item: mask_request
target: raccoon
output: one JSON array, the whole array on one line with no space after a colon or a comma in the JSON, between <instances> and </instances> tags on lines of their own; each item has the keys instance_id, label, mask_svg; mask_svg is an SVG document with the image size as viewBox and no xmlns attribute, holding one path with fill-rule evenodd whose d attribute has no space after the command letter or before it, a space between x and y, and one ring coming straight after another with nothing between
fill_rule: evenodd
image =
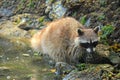
<instances>
[{"instance_id":1,"label":"raccoon","mask_svg":"<svg viewBox=\"0 0 120 80\"><path fill-rule=\"evenodd\" d=\"M78 62L79 60L80 55L84 54L84 52L88 52L86 53L91 54L95 51L95 48L98 43L98 39L99 39L97 35L98 29L99 28L92 29L88 29L86 28L75 19L71 17L65 17L67 18L62 18L58 20L56 20L46 25L47 27L41 30L37 33L31 38L31 46L34 50L39 51L45 54L48 54L51 58L57 62L61 62L74 63Z\"/></svg>"}]
</instances>

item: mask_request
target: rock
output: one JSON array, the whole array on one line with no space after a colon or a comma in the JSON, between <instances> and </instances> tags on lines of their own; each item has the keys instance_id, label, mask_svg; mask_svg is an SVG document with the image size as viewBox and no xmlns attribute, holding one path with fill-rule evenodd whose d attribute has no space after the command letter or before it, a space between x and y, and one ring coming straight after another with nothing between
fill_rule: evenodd
<instances>
[{"instance_id":1,"label":"rock","mask_svg":"<svg viewBox=\"0 0 120 80\"><path fill-rule=\"evenodd\" d=\"M0 8L0 17L8 17L12 15L13 13L13 11L5 8Z\"/></svg>"},{"instance_id":2,"label":"rock","mask_svg":"<svg viewBox=\"0 0 120 80\"><path fill-rule=\"evenodd\" d=\"M109 46L106 45L100 44L96 47L96 50L99 56L98 56L99 59L101 59L100 61L102 61L103 64L105 61L107 63L117 64L120 65L120 56L119 53L116 53L117 52L111 51L109 50ZM102 60L102 59L104 59ZM100 57L101 57L101 58ZM104 62L103 61L104 61Z\"/></svg>"},{"instance_id":3,"label":"rock","mask_svg":"<svg viewBox=\"0 0 120 80\"><path fill-rule=\"evenodd\" d=\"M120 39L119 35L120 31L119 25L120 27L120 0L27 0L4 0L0 1L0 52L0 62L13 61L17 61L22 58L19 56L27 56L29 57L24 57L25 59L31 57L31 54L34 54L33 53L30 47L30 43L29 40L33 34L37 32L37 30L30 30L33 29L40 29L44 27L43 25L45 21L49 21L49 17L51 20L59 18L66 16L71 16L77 19L78 20L82 17L86 16L85 22L85 26L90 27L92 28L96 26L101 26L99 27L109 24L115 26L115 30L109 38L112 44L117 43L115 42L120 43ZM87 57L85 62L87 61L89 62L96 63L97 67L96 66L92 66L92 67L86 69L86 68L82 71L71 71L73 70L72 66L65 63L60 63L56 64L56 70L57 68L56 74L58 74L61 76L56 78L56 80L60 79L62 74L69 74L63 79L68 80L77 80L75 79L82 80L87 79L91 80L96 79L96 80L101 79L103 80L108 79L115 80L119 80L120 76L119 70L115 72L113 71L113 67L109 66L108 64L99 66L97 63L111 63L116 66L120 64L120 58L119 47L117 47L118 50L114 52L110 52L109 48L110 47L102 44L97 45L97 54L93 54L94 57L91 57L91 55L86 55ZM0 67L0 76L5 75L10 71L4 68L2 70ZM45 58L45 62L41 62L41 58L34 61L32 62L38 65L40 62L43 66L43 63L48 62L49 60ZM7 75L6 78L11 80L13 76ZM32 55L36 57L40 55L37 54ZM44 80L48 80L51 78L48 78ZM53 61L51 65L54 65ZM108 69L104 68L106 67L110 68ZM5 69L6 73L3 73ZM24 78L22 78L18 80L22 80ZM17 78L20 75L18 74ZM82 70L81 67L80 70ZM38 71L40 71L39 68ZM93 60L88 60L91 59ZM43 77L43 72L42 75Z\"/></svg>"},{"instance_id":4,"label":"rock","mask_svg":"<svg viewBox=\"0 0 120 80\"><path fill-rule=\"evenodd\" d=\"M10 69L11 68L5 67L0 67L0 71L9 71Z\"/></svg>"},{"instance_id":5,"label":"rock","mask_svg":"<svg viewBox=\"0 0 120 80\"><path fill-rule=\"evenodd\" d=\"M56 75L62 75L68 73L74 69L75 69L75 67L68 64L64 62L57 62L55 66L56 70L55 74L56 72Z\"/></svg>"},{"instance_id":6,"label":"rock","mask_svg":"<svg viewBox=\"0 0 120 80\"><path fill-rule=\"evenodd\" d=\"M28 37L29 39L30 36L27 31L21 29L15 26L17 25L13 24L13 22L9 21L4 21L0 23L0 34L5 35L7 36L5 37L12 37L10 36L15 37Z\"/></svg>"},{"instance_id":7,"label":"rock","mask_svg":"<svg viewBox=\"0 0 120 80\"><path fill-rule=\"evenodd\" d=\"M29 54L21 54L25 57L29 57L31 55Z\"/></svg>"},{"instance_id":8,"label":"rock","mask_svg":"<svg viewBox=\"0 0 120 80\"><path fill-rule=\"evenodd\" d=\"M5 66L1 67L0 68L0 76L5 76L7 75L5 74L10 72L10 68L8 67L3 67Z\"/></svg>"},{"instance_id":9,"label":"rock","mask_svg":"<svg viewBox=\"0 0 120 80\"><path fill-rule=\"evenodd\" d=\"M81 71L76 71L76 70L71 72L62 79L65 80L100 80L104 78L105 79L106 79L110 76L105 76L103 75L107 75L111 74L112 76L112 72L114 68L110 65L106 64L100 64L102 65L95 66L95 65L91 67L88 68L88 69Z\"/></svg>"},{"instance_id":10,"label":"rock","mask_svg":"<svg viewBox=\"0 0 120 80\"><path fill-rule=\"evenodd\" d=\"M100 56L104 57L108 57L110 55L109 46L102 44L98 44L98 47L97 45L96 50Z\"/></svg>"},{"instance_id":11,"label":"rock","mask_svg":"<svg viewBox=\"0 0 120 80\"><path fill-rule=\"evenodd\" d=\"M46 4L47 8L46 8L45 12L49 14L49 18L52 19L56 19L60 18L64 16L67 10L67 8L66 8L62 5L62 1L60 0L58 0L53 3L52 4L51 0L46 0Z\"/></svg>"},{"instance_id":12,"label":"rock","mask_svg":"<svg viewBox=\"0 0 120 80\"><path fill-rule=\"evenodd\" d=\"M120 65L120 53L111 52L109 56L110 61L114 64Z\"/></svg>"},{"instance_id":13,"label":"rock","mask_svg":"<svg viewBox=\"0 0 120 80\"><path fill-rule=\"evenodd\" d=\"M45 20L45 16L41 16L41 17L31 14L24 13L26 14L22 14L16 15L11 17L11 21L17 25L17 27L25 30L38 29L42 28L40 27L43 26Z\"/></svg>"}]
</instances>

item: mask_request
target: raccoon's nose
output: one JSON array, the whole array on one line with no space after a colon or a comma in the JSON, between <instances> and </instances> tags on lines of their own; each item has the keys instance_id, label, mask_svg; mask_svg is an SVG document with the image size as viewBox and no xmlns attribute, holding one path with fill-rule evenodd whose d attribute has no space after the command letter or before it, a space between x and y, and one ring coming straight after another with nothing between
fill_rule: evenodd
<instances>
[{"instance_id":1,"label":"raccoon's nose","mask_svg":"<svg viewBox=\"0 0 120 80\"><path fill-rule=\"evenodd\" d=\"M85 50L89 53L93 53L95 50L95 48L88 48Z\"/></svg>"}]
</instances>

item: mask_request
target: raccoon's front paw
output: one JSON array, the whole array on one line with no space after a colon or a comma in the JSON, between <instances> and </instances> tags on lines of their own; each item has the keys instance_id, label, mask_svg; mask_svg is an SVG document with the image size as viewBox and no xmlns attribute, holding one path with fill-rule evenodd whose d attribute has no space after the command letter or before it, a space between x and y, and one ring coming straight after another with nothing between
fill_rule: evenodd
<instances>
[{"instance_id":1,"label":"raccoon's front paw","mask_svg":"<svg viewBox=\"0 0 120 80\"><path fill-rule=\"evenodd\" d=\"M64 62L57 62L55 66L56 70L55 74L58 75L66 74L70 72L74 69L75 69L75 67L68 64Z\"/></svg>"},{"instance_id":2,"label":"raccoon's front paw","mask_svg":"<svg viewBox=\"0 0 120 80\"><path fill-rule=\"evenodd\" d=\"M52 69L53 67L54 69L55 65L56 62L52 60L49 60L48 63Z\"/></svg>"}]
</instances>

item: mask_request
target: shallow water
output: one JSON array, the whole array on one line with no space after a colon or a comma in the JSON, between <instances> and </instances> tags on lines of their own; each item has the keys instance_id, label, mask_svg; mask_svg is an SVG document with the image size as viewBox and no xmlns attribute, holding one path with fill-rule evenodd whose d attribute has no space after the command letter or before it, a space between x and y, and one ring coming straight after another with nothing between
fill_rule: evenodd
<instances>
[{"instance_id":1,"label":"shallow water","mask_svg":"<svg viewBox=\"0 0 120 80\"><path fill-rule=\"evenodd\" d=\"M0 80L53 80L54 74L55 73L51 72L51 68L50 67L47 63L48 62L44 62L47 61L41 57L43 56L38 55L34 55L34 51L33 53L32 51L29 47L21 46L21 44L15 44L15 42L13 42L9 39L6 39L2 37L0 37Z\"/></svg>"}]
</instances>

